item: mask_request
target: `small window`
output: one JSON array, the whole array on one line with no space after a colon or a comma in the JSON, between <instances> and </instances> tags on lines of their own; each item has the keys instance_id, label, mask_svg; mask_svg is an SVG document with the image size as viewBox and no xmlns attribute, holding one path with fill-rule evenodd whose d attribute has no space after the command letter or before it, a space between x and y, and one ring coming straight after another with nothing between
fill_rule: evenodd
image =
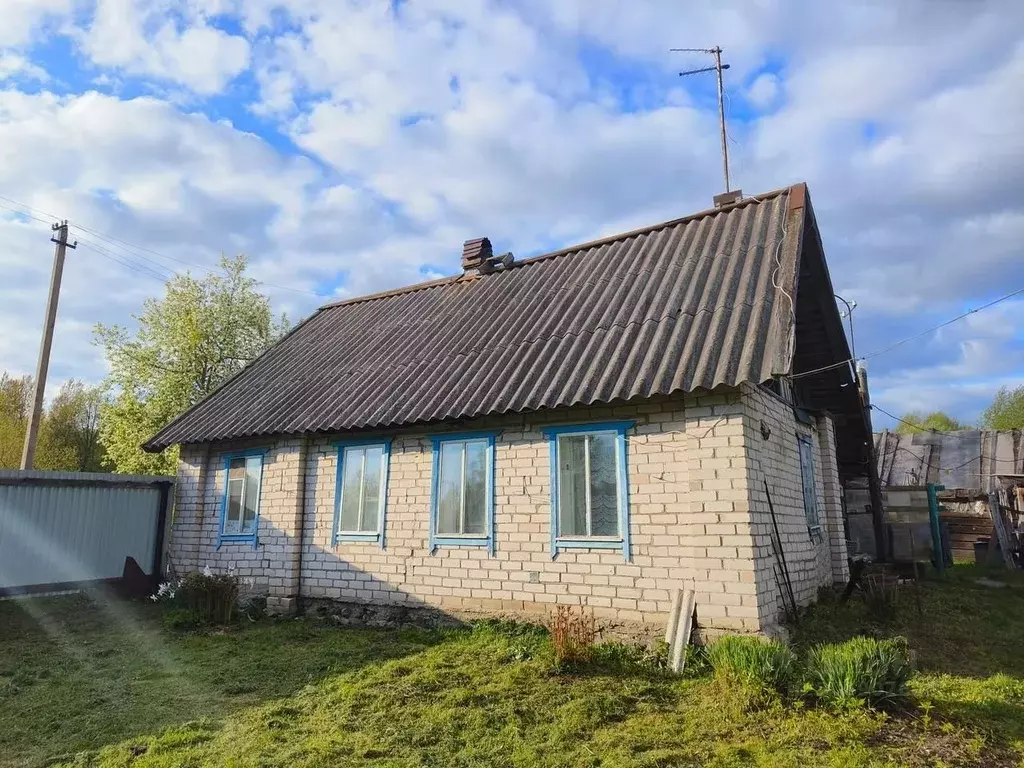
<instances>
[{"instance_id":1,"label":"small window","mask_svg":"<svg viewBox=\"0 0 1024 768\"><path fill-rule=\"evenodd\" d=\"M625 431L633 426L633 422L612 423L559 427L546 430L551 453L552 521L552 555L563 549L595 548L622 549L627 559L629 555L628 494Z\"/></svg>"},{"instance_id":2,"label":"small window","mask_svg":"<svg viewBox=\"0 0 1024 768\"><path fill-rule=\"evenodd\" d=\"M494 436L489 434L481 436L451 437L439 436L434 438L434 466L431 525L431 550L436 549L437 545L460 545L493 546L493 512Z\"/></svg>"},{"instance_id":3,"label":"small window","mask_svg":"<svg viewBox=\"0 0 1024 768\"><path fill-rule=\"evenodd\" d=\"M335 540L379 540L383 537L389 451L389 442L378 443L338 444L338 479L336 495Z\"/></svg>"},{"instance_id":4,"label":"small window","mask_svg":"<svg viewBox=\"0 0 1024 768\"><path fill-rule=\"evenodd\" d=\"M221 519L220 542L227 541L255 541L257 533L261 478L263 462L263 453L225 456L225 488Z\"/></svg>"},{"instance_id":5,"label":"small window","mask_svg":"<svg viewBox=\"0 0 1024 768\"><path fill-rule=\"evenodd\" d=\"M813 531L820 531L820 524L817 503L816 486L813 454L814 450L812 441L804 436L798 435L798 442L802 479L803 498L806 518L809 529Z\"/></svg>"}]
</instances>

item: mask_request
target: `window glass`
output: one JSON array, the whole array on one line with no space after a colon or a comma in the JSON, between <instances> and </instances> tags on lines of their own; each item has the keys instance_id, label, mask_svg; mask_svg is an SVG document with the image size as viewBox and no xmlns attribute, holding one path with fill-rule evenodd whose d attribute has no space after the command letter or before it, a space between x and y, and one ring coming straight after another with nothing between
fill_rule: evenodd
<instances>
[{"instance_id":1,"label":"window glass","mask_svg":"<svg viewBox=\"0 0 1024 768\"><path fill-rule=\"evenodd\" d=\"M242 499L244 490L245 474L245 460L240 458L230 460L228 475L227 509L224 530L224 534L237 534L241 532L242 520L241 522Z\"/></svg>"},{"instance_id":2,"label":"window glass","mask_svg":"<svg viewBox=\"0 0 1024 768\"><path fill-rule=\"evenodd\" d=\"M342 454L342 477L341 504L339 520L339 531L359 531L359 514L363 469L363 452L358 449L345 449Z\"/></svg>"},{"instance_id":3,"label":"window glass","mask_svg":"<svg viewBox=\"0 0 1024 768\"><path fill-rule=\"evenodd\" d=\"M488 488L488 444L486 440L453 440L441 442L440 447L436 531L438 535L462 535L487 536Z\"/></svg>"},{"instance_id":4,"label":"window glass","mask_svg":"<svg viewBox=\"0 0 1024 768\"><path fill-rule=\"evenodd\" d=\"M591 535L598 536L618 536L619 519L618 512L619 497L618 490L618 469L616 457L616 435L607 433L588 436L590 477Z\"/></svg>"},{"instance_id":5,"label":"window glass","mask_svg":"<svg viewBox=\"0 0 1024 768\"><path fill-rule=\"evenodd\" d=\"M229 458L227 468L226 504L223 515L222 528L222 535L234 536L255 534L258 514L262 460L261 456Z\"/></svg>"},{"instance_id":6,"label":"window glass","mask_svg":"<svg viewBox=\"0 0 1024 768\"><path fill-rule=\"evenodd\" d=\"M586 489L587 485L586 464L586 435L570 435L561 437L558 444L559 462L559 533L564 536L587 536L587 510Z\"/></svg>"},{"instance_id":7,"label":"window glass","mask_svg":"<svg viewBox=\"0 0 1024 768\"><path fill-rule=\"evenodd\" d=\"M254 456L246 458L245 465L244 502L242 529L242 533L251 533L255 530L260 488L261 457Z\"/></svg>"},{"instance_id":8,"label":"window glass","mask_svg":"<svg viewBox=\"0 0 1024 768\"><path fill-rule=\"evenodd\" d=\"M383 445L344 447L341 458L342 464L341 493L338 526L338 533L378 533L381 512L384 452Z\"/></svg>"},{"instance_id":9,"label":"window glass","mask_svg":"<svg viewBox=\"0 0 1024 768\"><path fill-rule=\"evenodd\" d=\"M560 537L619 536L619 477L617 454L617 435L613 433L596 433L558 436L558 468L559 474L558 533Z\"/></svg>"},{"instance_id":10,"label":"window glass","mask_svg":"<svg viewBox=\"0 0 1024 768\"><path fill-rule=\"evenodd\" d=\"M363 478L363 488L362 523L360 530L367 532L378 531L381 502L383 467L383 448L379 446L369 446L364 449L365 460Z\"/></svg>"},{"instance_id":11,"label":"window glass","mask_svg":"<svg viewBox=\"0 0 1024 768\"><path fill-rule=\"evenodd\" d=\"M481 440L465 443L466 458L465 463L464 525L462 533L469 534L486 535L486 500L487 478L486 474L487 452L487 444Z\"/></svg>"},{"instance_id":12,"label":"window glass","mask_svg":"<svg viewBox=\"0 0 1024 768\"><path fill-rule=\"evenodd\" d=\"M440 475L438 487L438 509L437 530L438 534L462 534L461 519L463 482L462 477L463 459L465 443L461 442L445 442L440 444Z\"/></svg>"}]
</instances>

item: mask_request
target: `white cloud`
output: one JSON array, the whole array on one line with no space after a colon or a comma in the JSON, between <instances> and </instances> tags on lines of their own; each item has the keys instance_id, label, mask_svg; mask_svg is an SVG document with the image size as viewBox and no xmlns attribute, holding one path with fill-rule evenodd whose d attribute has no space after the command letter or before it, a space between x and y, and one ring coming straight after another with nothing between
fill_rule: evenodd
<instances>
[{"instance_id":1,"label":"white cloud","mask_svg":"<svg viewBox=\"0 0 1024 768\"><path fill-rule=\"evenodd\" d=\"M44 69L33 64L21 55L11 52L4 53L0 52L0 82L12 78L17 77L40 81L48 80L48 76Z\"/></svg>"},{"instance_id":2,"label":"white cloud","mask_svg":"<svg viewBox=\"0 0 1024 768\"><path fill-rule=\"evenodd\" d=\"M47 23L60 18L72 8L72 0L4 0L2 11L3 22L0 26L0 48L22 46L29 42Z\"/></svg>"},{"instance_id":3,"label":"white cloud","mask_svg":"<svg viewBox=\"0 0 1024 768\"><path fill-rule=\"evenodd\" d=\"M78 36L79 45L95 65L116 68L133 75L145 75L166 79L185 86L200 94L212 94L220 91L249 64L250 44L244 37L229 34L208 24L208 13L218 9L195 5L183 7L184 15L180 20L168 15L169 7L163 2L138 0L97 0L93 16Z\"/></svg>"},{"instance_id":4,"label":"white cloud","mask_svg":"<svg viewBox=\"0 0 1024 768\"><path fill-rule=\"evenodd\" d=\"M397 4L340 0L83 0L71 18L67 2L18 3L16 33L0 32L1 71L8 61L46 68L27 45L43 29L70 31L93 83L119 82L148 93L175 87L175 100L0 92L0 191L186 260L210 265L219 250L248 250L258 277L271 283L357 294L455 270L462 240L484 234L521 255L703 209L721 186L712 80L680 79L674 73L702 56L671 54L667 48L721 44L730 65L726 86L767 115L751 115L733 106L733 176L749 194L803 179L809 181L836 289L857 301L858 352L876 350L1024 282L1019 244L1024 236L1024 103L1017 94L1024 71L1024 7L1004 2L830 4L736 0L689 4L655 0L648 3L426 0ZM1010 355L1019 338L974 325L975 315L960 334L909 346L872 361L873 378L893 402L910 403L916 391L971 412L975 389L1020 375ZM75 277L62 316L74 344L61 352L69 370L94 377L102 368L85 341L92 321L122 319L156 283L85 250L75 256L98 273ZM0 291L0 321L15 329L0 345L0 366L26 370L34 358L36 321L49 266L37 253L44 233L8 219L0 228L25 268L26 282ZM259 90L250 103L233 105L259 137L202 114L223 108L203 100L239 84ZM315 300L274 290L292 313L308 311ZM83 298L103 285L103 301Z\"/></svg>"},{"instance_id":5,"label":"white cloud","mask_svg":"<svg viewBox=\"0 0 1024 768\"><path fill-rule=\"evenodd\" d=\"M772 73L765 73L758 76L748 89L746 95L749 102L755 106L764 109L771 108L776 102L780 95L781 85L779 77Z\"/></svg>"}]
</instances>

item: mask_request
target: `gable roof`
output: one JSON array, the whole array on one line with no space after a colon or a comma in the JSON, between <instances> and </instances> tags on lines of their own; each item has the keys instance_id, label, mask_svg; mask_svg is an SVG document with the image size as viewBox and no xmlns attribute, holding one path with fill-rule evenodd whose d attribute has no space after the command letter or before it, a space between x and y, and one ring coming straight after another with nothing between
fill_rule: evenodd
<instances>
[{"instance_id":1,"label":"gable roof","mask_svg":"<svg viewBox=\"0 0 1024 768\"><path fill-rule=\"evenodd\" d=\"M171 445L247 437L380 428L492 414L597 403L765 381L790 372L793 361L794 303L806 188L799 184L727 206L517 262L512 267L483 276L462 275L323 306L210 396L171 422L143 447L154 452Z\"/></svg>"}]
</instances>

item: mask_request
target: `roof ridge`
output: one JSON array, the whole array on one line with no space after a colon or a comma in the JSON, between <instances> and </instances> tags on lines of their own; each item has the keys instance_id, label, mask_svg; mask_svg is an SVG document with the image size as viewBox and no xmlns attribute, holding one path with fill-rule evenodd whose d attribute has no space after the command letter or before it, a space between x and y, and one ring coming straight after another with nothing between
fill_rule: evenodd
<instances>
[{"instance_id":1,"label":"roof ridge","mask_svg":"<svg viewBox=\"0 0 1024 768\"><path fill-rule=\"evenodd\" d=\"M773 199L802 185L802 181L788 186L775 189L768 192L743 198L733 203L715 208L706 209L702 211L628 231L599 238L513 262L508 268L490 274L495 275L542 261L593 248L653 232L683 223L731 211L744 206ZM459 274L327 303L318 308L316 312L339 307L353 305L444 286L460 282L471 282L491 275L468 276L464 274Z\"/></svg>"}]
</instances>

